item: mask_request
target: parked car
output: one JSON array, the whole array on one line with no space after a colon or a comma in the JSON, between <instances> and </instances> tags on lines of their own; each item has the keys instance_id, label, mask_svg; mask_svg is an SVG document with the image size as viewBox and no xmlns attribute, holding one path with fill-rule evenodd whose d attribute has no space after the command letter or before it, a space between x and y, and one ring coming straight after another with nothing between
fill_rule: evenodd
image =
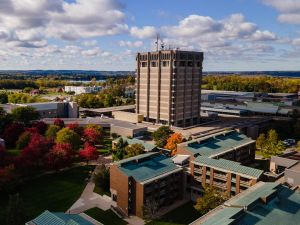
<instances>
[{"instance_id":1,"label":"parked car","mask_svg":"<svg viewBox=\"0 0 300 225\"><path fill-rule=\"evenodd\" d=\"M285 139L283 142L283 144L287 146L288 147L296 144L296 140L294 139Z\"/></svg>"}]
</instances>

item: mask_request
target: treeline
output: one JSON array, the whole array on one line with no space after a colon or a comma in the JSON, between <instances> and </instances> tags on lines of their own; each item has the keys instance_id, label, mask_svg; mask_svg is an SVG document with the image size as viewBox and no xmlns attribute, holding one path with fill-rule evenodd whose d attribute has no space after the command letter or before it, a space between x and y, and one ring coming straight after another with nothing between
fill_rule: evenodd
<instances>
[{"instance_id":1,"label":"treeline","mask_svg":"<svg viewBox=\"0 0 300 225\"><path fill-rule=\"evenodd\" d=\"M274 93L278 92L285 93L294 93L299 91L300 85L300 79L296 78L288 78L265 76L247 76L229 75L227 76L204 76L203 79L202 88L207 89L215 90L236 91L255 92Z\"/></svg>"},{"instance_id":2,"label":"treeline","mask_svg":"<svg viewBox=\"0 0 300 225\"><path fill-rule=\"evenodd\" d=\"M135 80L134 76L127 76L129 77L115 78L109 78L104 82L97 82L95 78L91 79L91 83L76 82L72 82L67 80L55 79L48 78L38 79L4 79L0 78L0 89L23 89L27 87L34 88L52 88L63 87L67 85L77 86L84 85L84 86L92 84L93 85L97 85L102 86L118 84L119 85L130 85L134 84Z\"/></svg>"}]
</instances>

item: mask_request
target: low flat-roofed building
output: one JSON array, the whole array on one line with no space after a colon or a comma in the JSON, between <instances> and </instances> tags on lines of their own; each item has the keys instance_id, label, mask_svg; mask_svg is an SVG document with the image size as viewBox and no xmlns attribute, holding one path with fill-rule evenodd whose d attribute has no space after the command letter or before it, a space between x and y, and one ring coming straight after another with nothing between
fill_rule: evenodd
<instances>
[{"instance_id":1,"label":"low flat-roofed building","mask_svg":"<svg viewBox=\"0 0 300 225\"><path fill-rule=\"evenodd\" d=\"M236 224L245 225L261 225L265 224L278 225L292 224L295 225L300 223L300 194L292 190L287 187L277 183L268 183L260 182L247 190L239 194L227 201L222 205L211 211L190 224L191 225L215 225L219 224L226 225L232 225Z\"/></svg>"},{"instance_id":2,"label":"low flat-roofed building","mask_svg":"<svg viewBox=\"0 0 300 225\"><path fill-rule=\"evenodd\" d=\"M102 87L100 86L65 86L64 91L67 92L73 92L77 95L81 94L96 93L102 90Z\"/></svg>"},{"instance_id":3,"label":"low flat-roofed building","mask_svg":"<svg viewBox=\"0 0 300 225\"><path fill-rule=\"evenodd\" d=\"M198 156L205 156L211 158L221 158L239 162L243 164L249 164L253 162L255 157L255 141L245 135L238 132L234 130L224 131L186 142L177 145L177 154L189 155L191 156L190 160L193 161Z\"/></svg>"},{"instance_id":4,"label":"low flat-roofed building","mask_svg":"<svg viewBox=\"0 0 300 225\"><path fill-rule=\"evenodd\" d=\"M112 194L112 199L117 202L117 205L120 210L127 215L136 215L143 218L143 206L154 201L160 210L171 205L177 201L183 198L182 186L183 180L183 169L175 165L169 157L159 153L146 153L144 154L119 161L112 164L110 168L110 190Z\"/></svg>"},{"instance_id":5,"label":"low flat-roofed building","mask_svg":"<svg viewBox=\"0 0 300 225\"><path fill-rule=\"evenodd\" d=\"M144 117L142 114L132 113L133 112L118 111L114 111L113 110L112 115L115 119L129 122L134 123L141 123L143 121Z\"/></svg>"},{"instance_id":6,"label":"low flat-roofed building","mask_svg":"<svg viewBox=\"0 0 300 225\"><path fill-rule=\"evenodd\" d=\"M88 219L84 218L85 215L69 214L67 214L63 212L51 212L47 210L41 214L34 219L24 224L27 225L100 225L102 224L93 219L89 217Z\"/></svg>"},{"instance_id":7,"label":"low flat-roofed building","mask_svg":"<svg viewBox=\"0 0 300 225\"><path fill-rule=\"evenodd\" d=\"M232 161L223 159L216 159L210 158L203 156L199 156L192 162L193 166L191 168L191 173L193 177L193 181L191 187L191 197L194 201L196 198L201 196L202 189L208 185L211 185L223 192L225 192L230 195L235 195L247 189L257 183L264 171L253 168L244 166L237 162Z\"/></svg>"}]
</instances>

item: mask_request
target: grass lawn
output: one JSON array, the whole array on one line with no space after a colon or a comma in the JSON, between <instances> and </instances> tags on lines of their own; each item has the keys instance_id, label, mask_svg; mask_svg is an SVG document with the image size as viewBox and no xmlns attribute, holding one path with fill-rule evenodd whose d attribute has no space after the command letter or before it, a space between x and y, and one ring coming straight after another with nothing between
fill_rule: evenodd
<instances>
[{"instance_id":1,"label":"grass lawn","mask_svg":"<svg viewBox=\"0 0 300 225\"><path fill-rule=\"evenodd\" d=\"M192 222L201 216L201 214L196 210L195 210L193 206L194 204L193 202L189 202L185 204L162 216L162 218L158 219L152 221L147 223L147 225L183 225L188 224Z\"/></svg>"},{"instance_id":2,"label":"grass lawn","mask_svg":"<svg viewBox=\"0 0 300 225\"><path fill-rule=\"evenodd\" d=\"M21 151L22 150L16 149L7 149L7 153L11 156L16 156L20 155Z\"/></svg>"},{"instance_id":3,"label":"grass lawn","mask_svg":"<svg viewBox=\"0 0 300 225\"><path fill-rule=\"evenodd\" d=\"M103 141L100 148L97 151L101 154L105 154L110 152L112 148L112 139L107 137L106 136L103 140Z\"/></svg>"},{"instance_id":4,"label":"grass lawn","mask_svg":"<svg viewBox=\"0 0 300 225\"><path fill-rule=\"evenodd\" d=\"M88 215L98 221L104 224L115 225L126 225L127 223L127 222L118 217L115 213L111 210L104 211L98 208L93 208L86 211L84 212Z\"/></svg>"},{"instance_id":5,"label":"grass lawn","mask_svg":"<svg viewBox=\"0 0 300 225\"><path fill-rule=\"evenodd\" d=\"M94 166L84 166L82 167L78 167L58 174L46 175L42 177L26 182L19 186L15 192L19 192L22 199L24 203L24 207L27 217L27 221L34 218L42 212L47 209L50 211L66 211L80 196L83 190L86 185L85 179L88 175L89 171L94 169ZM0 193L0 224L5 224L6 212L6 208L8 201L8 194Z\"/></svg>"}]
</instances>

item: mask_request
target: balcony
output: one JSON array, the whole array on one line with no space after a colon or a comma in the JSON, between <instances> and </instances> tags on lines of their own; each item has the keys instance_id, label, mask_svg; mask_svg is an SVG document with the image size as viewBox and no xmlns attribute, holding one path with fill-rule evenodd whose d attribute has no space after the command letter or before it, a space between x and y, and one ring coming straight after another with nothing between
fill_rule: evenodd
<instances>
[{"instance_id":1,"label":"balcony","mask_svg":"<svg viewBox=\"0 0 300 225\"><path fill-rule=\"evenodd\" d=\"M227 176L226 175L216 174L215 172L214 177L214 178L225 181L227 181Z\"/></svg>"}]
</instances>

